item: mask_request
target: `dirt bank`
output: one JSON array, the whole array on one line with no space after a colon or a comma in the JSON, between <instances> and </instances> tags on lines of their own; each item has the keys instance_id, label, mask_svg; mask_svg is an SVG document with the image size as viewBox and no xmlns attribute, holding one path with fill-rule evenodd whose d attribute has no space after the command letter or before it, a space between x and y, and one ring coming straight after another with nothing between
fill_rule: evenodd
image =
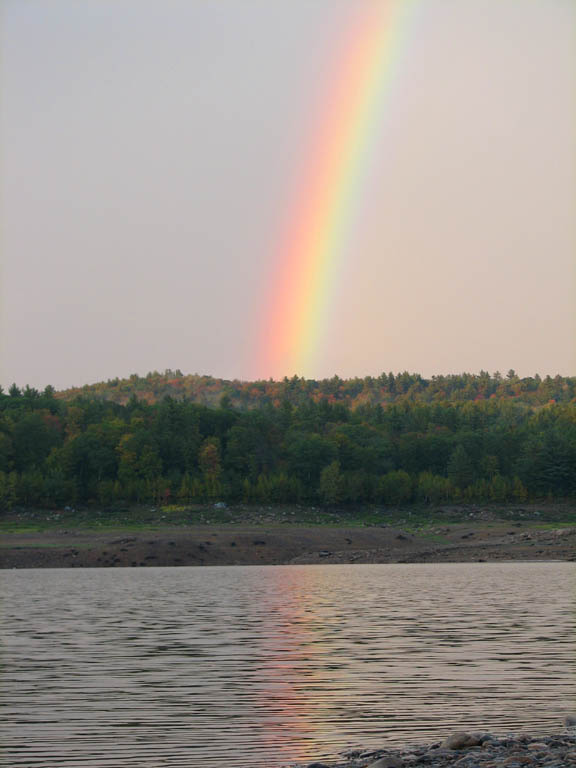
<instances>
[{"instance_id":1,"label":"dirt bank","mask_svg":"<svg viewBox=\"0 0 576 768\"><path fill-rule=\"evenodd\" d=\"M0 549L0 568L81 567L123 567L359 563L464 562L519 560L576 560L576 527L546 526L531 522L492 521L488 523L476 521L443 524L425 531L412 533L401 527L368 525L351 527L283 525L209 525L167 526L155 529L99 531L72 528L39 532L8 532L3 534Z\"/></svg>"}]
</instances>

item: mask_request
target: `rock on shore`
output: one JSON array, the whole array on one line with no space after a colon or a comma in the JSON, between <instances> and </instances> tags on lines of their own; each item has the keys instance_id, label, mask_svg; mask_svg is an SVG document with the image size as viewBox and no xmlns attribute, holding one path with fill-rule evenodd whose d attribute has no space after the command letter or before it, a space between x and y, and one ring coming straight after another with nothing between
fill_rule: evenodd
<instances>
[{"instance_id":1,"label":"rock on shore","mask_svg":"<svg viewBox=\"0 0 576 768\"><path fill-rule=\"evenodd\" d=\"M576 768L576 738L566 724L566 734L546 735L510 735L499 737L486 733L456 732L440 742L397 749L388 749L365 751L357 750L345 752L338 758L327 763L321 762L294 765L290 768L421 768L507 768Z\"/></svg>"},{"instance_id":2,"label":"rock on shore","mask_svg":"<svg viewBox=\"0 0 576 768\"><path fill-rule=\"evenodd\" d=\"M516 525L525 526L524 522L492 521L489 526L459 522L418 534L388 525L355 527L245 524L214 524L166 525L156 528L100 530L96 528L58 528L34 531L4 531L0 545L0 568L126 567L227 565L420 563L439 562L478 562L576 560L576 527L540 530L536 527L517 529Z\"/></svg>"}]
</instances>

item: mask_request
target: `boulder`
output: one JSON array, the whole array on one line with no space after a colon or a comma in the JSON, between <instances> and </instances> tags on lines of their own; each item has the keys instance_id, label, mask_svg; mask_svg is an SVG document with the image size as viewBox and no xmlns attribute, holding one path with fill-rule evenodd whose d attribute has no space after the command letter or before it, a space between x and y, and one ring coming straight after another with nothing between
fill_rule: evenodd
<instances>
[{"instance_id":1,"label":"boulder","mask_svg":"<svg viewBox=\"0 0 576 768\"><path fill-rule=\"evenodd\" d=\"M576 737L576 714L572 714L564 717L563 722L567 733L572 737Z\"/></svg>"},{"instance_id":2,"label":"boulder","mask_svg":"<svg viewBox=\"0 0 576 768\"><path fill-rule=\"evenodd\" d=\"M368 768L403 768L404 763L400 758L393 756L385 756L370 764L369 764Z\"/></svg>"},{"instance_id":3,"label":"boulder","mask_svg":"<svg viewBox=\"0 0 576 768\"><path fill-rule=\"evenodd\" d=\"M437 759L447 757L453 757L452 750L436 746L428 750L425 754L427 759Z\"/></svg>"},{"instance_id":4,"label":"boulder","mask_svg":"<svg viewBox=\"0 0 576 768\"><path fill-rule=\"evenodd\" d=\"M441 748L451 750L458 750L480 745L482 743L482 739L480 735L466 732L455 732L446 738L441 744Z\"/></svg>"}]
</instances>

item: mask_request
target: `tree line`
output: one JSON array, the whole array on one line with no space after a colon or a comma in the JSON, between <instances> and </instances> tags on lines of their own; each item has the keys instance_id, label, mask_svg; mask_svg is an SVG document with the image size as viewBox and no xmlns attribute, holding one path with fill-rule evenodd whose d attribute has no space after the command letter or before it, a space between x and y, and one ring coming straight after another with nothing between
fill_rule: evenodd
<instances>
[{"instance_id":1,"label":"tree line","mask_svg":"<svg viewBox=\"0 0 576 768\"><path fill-rule=\"evenodd\" d=\"M569 499L576 495L576 400L549 397L544 404L531 399L545 380L524 396L509 395L515 379L511 375L497 386L503 388L499 396L468 400L402 397L387 403L362 402L353 406L329 396L286 397L248 409L238 407L227 393L221 394L217 408L167 396L152 405L133 391L125 404L97 396L78 396L68 400L48 386L43 392L15 386L0 394L0 508L7 511L16 505L58 507L83 503L177 503L186 504L222 500L235 503L374 504L520 502L550 498ZM572 380L563 379L556 387L572 386ZM293 384L299 391L302 380Z\"/></svg>"},{"instance_id":2,"label":"tree line","mask_svg":"<svg viewBox=\"0 0 576 768\"><path fill-rule=\"evenodd\" d=\"M133 394L151 404L161 402L166 396L210 406L217 406L224 395L232 406L239 409L259 408L265 405L279 406L287 401L294 405L304 405L310 400L344 404L353 409L363 405L387 405L400 402L460 402L489 399L513 399L539 406L551 402L569 402L576 397L576 377L544 376L519 377L512 368L506 375L482 371L478 374L440 375L427 379L416 373L383 373L376 377L342 379L337 376L321 380L307 379L295 376L278 381L272 380L247 381L227 380L194 374L188 375L168 369L162 373L155 371L143 376L133 374L124 380L119 378L67 390L58 394L61 398L69 400L82 397L110 400L125 405Z\"/></svg>"}]
</instances>

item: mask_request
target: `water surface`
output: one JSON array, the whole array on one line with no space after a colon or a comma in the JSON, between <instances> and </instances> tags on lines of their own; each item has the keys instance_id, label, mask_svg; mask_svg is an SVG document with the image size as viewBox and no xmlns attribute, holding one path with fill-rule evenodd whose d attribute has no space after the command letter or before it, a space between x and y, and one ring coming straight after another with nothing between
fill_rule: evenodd
<instances>
[{"instance_id":1,"label":"water surface","mask_svg":"<svg viewBox=\"0 0 576 768\"><path fill-rule=\"evenodd\" d=\"M373 565L118 569L25 570L4 572L1 577L4 669L0 696L3 712L4 765L13 767L70 768L139 767L265 768L332 755L347 747L375 747L435 739L456 728L554 731L566 710L576 709L575 564L568 563Z\"/></svg>"}]
</instances>

